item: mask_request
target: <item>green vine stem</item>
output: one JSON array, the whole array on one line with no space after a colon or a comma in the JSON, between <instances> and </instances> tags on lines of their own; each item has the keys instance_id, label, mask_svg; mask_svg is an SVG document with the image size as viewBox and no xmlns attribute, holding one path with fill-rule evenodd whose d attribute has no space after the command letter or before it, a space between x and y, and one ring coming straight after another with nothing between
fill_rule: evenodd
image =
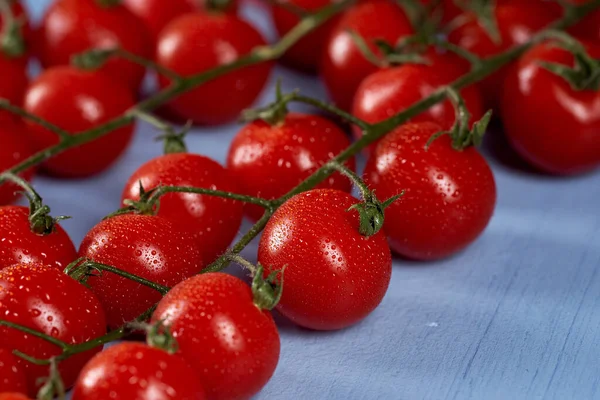
<instances>
[{"instance_id":1,"label":"green vine stem","mask_svg":"<svg viewBox=\"0 0 600 400\"><path fill-rule=\"evenodd\" d=\"M31 121L54 133L63 140L71 138L71 134L67 131L35 115L30 113L23 109L17 106L11 104L8 100L0 98L0 109L8 111L23 118Z\"/></svg>"},{"instance_id":2,"label":"green vine stem","mask_svg":"<svg viewBox=\"0 0 600 400\"><path fill-rule=\"evenodd\" d=\"M192 126L192 122L190 120L178 133L172 125L153 114L136 109L130 111L139 119L152 125L163 133L157 137L157 140L163 140L164 144L163 149L164 154L183 153L187 152L187 148L184 139Z\"/></svg>"},{"instance_id":3,"label":"green vine stem","mask_svg":"<svg viewBox=\"0 0 600 400\"><path fill-rule=\"evenodd\" d=\"M89 277L99 276L104 272L109 272L148 287L157 291L164 296L170 289L170 288L148 280L136 275L119 269L113 266L95 262L91 260L84 259L80 259L68 265L63 272L81 283L86 283Z\"/></svg>"},{"instance_id":4,"label":"green vine stem","mask_svg":"<svg viewBox=\"0 0 600 400\"><path fill-rule=\"evenodd\" d=\"M242 67L277 58L306 34L342 10L352 2L344 0L304 19L275 45L260 48L234 62L188 78L167 88L151 98L139 104L137 108L147 112L163 104L172 98L210 80ZM443 88L401 112L377 124L365 124L365 135L334 158L333 161L341 164L366 147L379 139L399 125L445 99L448 93L447 88ZM313 188L335 171L327 163L304 181L279 199L272 200L261 218L229 251L206 268L203 272L216 272L226 267L232 256L240 253L264 228L275 210L288 199L297 194ZM128 113L103 125L90 130L82 134L64 139L57 145L40 152L12 169L12 173L19 173L47 159L68 149L94 140L131 122L135 114ZM518 57L530 47L544 38L544 31L525 43L500 54L486 59L477 65L468 73L452 83L450 87L457 91L483 79ZM58 362L76 354L87 351L104 344L124 337L133 330L128 323L104 336L76 345L70 345L44 334L16 324L0 320L0 325L18 329L48 341L62 348L62 353L54 359ZM561 30L572 25L592 11L600 7L600 0L593 0L585 4L567 7L565 16L550 27ZM146 320L156 308L156 304L136 319L137 322ZM49 365L52 360L40 360L27 357L32 362L42 365ZM332 106L327 106L340 116L342 112Z\"/></svg>"}]
</instances>

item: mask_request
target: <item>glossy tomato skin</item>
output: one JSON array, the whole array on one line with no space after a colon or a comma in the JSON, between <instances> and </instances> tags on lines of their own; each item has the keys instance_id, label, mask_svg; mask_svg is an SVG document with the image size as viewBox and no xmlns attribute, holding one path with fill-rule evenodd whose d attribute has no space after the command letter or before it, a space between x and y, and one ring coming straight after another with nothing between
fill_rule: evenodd
<instances>
[{"instance_id":1,"label":"glossy tomato skin","mask_svg":"<svg viewBox=\"0 0 600 400\"><path fill-rule=\"evenodd\" d=\"M159 64L185 76L197 74L231 62L251 52L255 47L265 45L265 41L258 31L248 23L234 16L223 14L195 13L181 16L167 25L158 37L156 59ZM172 101L169 105L175 113L198 124L209 125L221 124L235 120L243 110L251 105L262 91L270 74L272 63L266 62L256 65L240 69L212 80ZM162 88L169 84L169 80L161 75L159 81Z\"/></svg>"},{"instance_id":2,"label":"glossy tomato skin","mask_svg":"<svg viewBox=\"0 0 600 400\"><path fill-rule=\"evenodd\" d=\"M253 296L249 286L238 278L222 273L208 273L193 277L177 285L162 299L152 317L153 322L162 321L169 326L179 345L178 353L195 369L209 399L246 399L257 393L269 380L276 368L280 350L279 334L270 313L259 309L253 302Z\"/></svg>"},{"instance_id":3,"label":"glossy tomato skin","mask_svg":"<svg viewBox=\"0 0 600 400\"><path fill-rule=\"evenodd\" d=\"M402 37L414 33L410 22L400 7L392 2L381 0L377 0L356 5L345 13L333 29L326 43L321 66L321 75L330 97L337 106L347 110L351 109L354 95L356 90L364 78L379 68L367 60L354 43L348 30L353 30L363 37L372 47L372 51L377 51L372 43L373 39L382 39L392 44Z\"/></svg>"},{"instance_id":4,"label":"glossy tomato skin","mask_svg":"<svg viewBox=\"0 0 600 400\"><path fill-rule=\"evenodd\" d=\"M6 393L10 392L17 393L27 393L27 384L24 370L21 364L18 362L17 357L12 354L12 350L8 348L0 348L0 393Z\"/></svg>"},{"instance_id":5,"label":"glossy tomato skin","mask_svg":"<svg viewBox=\"0 0 600 400\"><path fill-rule=\"evenodd\" d=\"M79 256L90 260L109 265L162 285L170 287L199 272L205 264L202 259L201 247L195 236L184 230L177 224L163 217L144 215L127 214L104 220L91 229L82 241L79 251ZM106 312L108 325L111 329L119 327L125 323L133 320L161 299L159 292L117 275L104 272L101 277L93 277L88 280L88 285L100 300Z\"/></svg>"},{"instance_id":6,"label":"glossy tomato skin","mask_svg":"<svg viewBox=\"0 0 600 400\"><path fill-rule=\"evenodd\" d=\"M434 123L423 122L403 125L386 136L378 145L368 161L364 174L365 181L380 198L388 198L405 191L405 195L386 209L384 229L389 239L390 246L396 253L412 259L431 260L447 257L466 247L482 233L492 216L496 201L496 188L493 175L486 161L473 146L460 151L452 149L450 136L446 135L437 138L426 151L425 146L431 136L440 131L440 126Z\"/></svg>"},{"instance_id":7,"label":"glossy tomato skin","mask_svg":"<svg viewBox=\"0 0 600 400\"><path fill-rule=\"evenodd\" d=\"M11 104L19 106L22 104L24 93L28 83L28 79L26 73L26 67L18 60L9 58L0 53L0 98L8 100ZM16 116L7 111L0 110L0 123L11 122L18 120Z\"/></svg>"},{"instance_id":8,"label":"glossy tomato skin","mask_svg":"<svg viewBox=\"0 0 600 400\"><path fill-rule=\"evenodd\" d=\"M544 171L556 174L574 174L588 171L600 165L600 108L600 92L591 90L576 91L562 78L551 73L540 66L539 62L544 61L574 66L573 56L568 52L546 43L534 47L522 57L507 79L505 87L503 103L503 119L505 130L515 149L531 164ZM600 49L599 45L585 44L593 58L600 58Z\"/></svg>"},{"instance_id":9,"label":"glossy tomato skin","mask_svg":"<svg viewBox=\"0 0 600 400\"><path fill-rule=\"evenodd\" d=\"M44 264L62 271L70 263L76 259L77 253L69 236L59 224L55 224L55 231L47 235L39 235L31 231L29 220L29 210L26 206L0 206L0 243L4 243L0 248L0 270L15 264Z\"/></svg>"},{"instance_id":10,"label":"glossy tomato skin","mask_svg":"<svg viewBox=\"0 0 600 400\"><path fill-rule=\"evenodd\" d=\"M485 59L507 50L512 47L526 42L536 33L546 27L557 17L551 8L539 1L517 1L499 4L495 8L495 15L502 43L496 44L478 22L475 16L471 15L469 21L450 32L448 37L450 41ZM481 82L480 86L487 107L497 109L501 100L503 83L510 66L506 66L501 69Z\"/></svg>"},{"instance_id":11,"label":"glossy tomato skin","mask_svg":"<svg viewBox=\"0 0 600 400\"><path fill-rule=\"evenodd\" d=\"M143 58L151 58L151 42L143 22L122 5L102 6L95 0L58 0L49 7L44 16L36 38L36 52L44 68L69 64L73 56L94 48L113 48L120 47ZM100 70L134 93L137 91L145 75L145 68L121 58L112 58Z\"/></svg>"},{"instance_id":12,"label":"glossy tomato skin","mask_svg":"<svg viewBox=\"0 0 600 400\"><path fill-rule=\"evenodd\" d=\"M40 264L26 265L18 264L0 271L0 314L4 320L34 329L71 344L82 343L106 334L106 318L99 301L86 287L71 278L58 269ZM3 340L2 345L11 349L17 349L33 357L45 359L61 354L60 348L43 340L21 332L16 329L0 326L0 335ZM84 364L95 354L100 351L100 347L72 356L59 364L59 371L66 388L71 387ZM36 392L38 379L48 375L48 367L35 365L18 358L18 363L25 371L29 395L33 396Z\"/></svg>"},{"instance_id":13,"label":"glossy tomato skin","mask_svg":"<svg viewBox=\"0 0 600 400\"><path fill-rule=\"evenodd\" d=\"M198 381L195 371L180 358L170 354L163 350L139 343L120 343L96 355L83 369L76 383L73 394L73 400L103 400L107 399L122 400L145 400L150 399L173 400L202 400L206 399L203 388Z\"/></svg>"},{"instance_id":14,"label":"glossy tomato skin","mask_svg":"<svg viewBox=\"0 0 600 400\"><path fill-rule=\"evenodd\" d=\"M158 215L184 224L197 235L197 239L202 251L203 266L213 261L219 256L224 253L235 237L240 227L243 215L243 203L231 200L213 196L184 193L171 193L161 197ZM218 163L207 157L201 155L185 153L163 155L154 159L141 166L130 178L125 187L122 198L139 200L139 183L141 182L146 192L160 185L183 186L188 186L239 193L238 184L234 176Z\"/></svg>"},{"instance_id":15,"label":"glossy tomato skin","mask_svg":"<svg viewBox=\"0 0 600 400\"><path fill-rule=\"evenodd\" d=\"M569 33L582 40L593 42L600 45L600 10L595 10L586 16L576 24L568 29ZM577 5L582 5L588 2L590 0L568 0L569 3Z\"/></svg>"},{"instance_id":16,"label":"glossy tomato skin","mask_svg":"<svg viewBox=\"0 0 600 400\"><path fill-rule=\"evenodd\" d=\"M32 82L25 95L24 108L29 112L46 120L75 135L109 121L121 115L135 105L131 94L126 88L100 72L81 71L69 66L62 66L48 69ZM134 127L132 123L90 143L71 149L43 163L44 170L51 175L70 178L86 177L103 171L113 164L125 150L132 138ZM34 123L27 123L37 151L45 149L58 143L60 139L57 135Z\"/></svg>"},{"instance_id":17,"label":"glossy tomato skin","mask_svg":"<svg viewBox=\"0 0 600 400\"><path fill-rule=\"evenodd\" d=\"M10 392L6 392L8 393L0 393L0 400L30 400L30 398L20 393Z\"/></svg>"},{"instance_id":18,"label":"glossy tomato skin","mask_svg":"<svg viewBox=\"0 0 600 400\"><path fill-rule=\"evenodd\" d=\"M234 139L230 147L227 164L228 169L234 173L242 187L244 194L270 199L279 198L299 184L324 164L344 150L350 143L344 132L328 119L313 115L290 113L280 124L270 125L263 121L255 121L245 126ZM352 186L348 179L339 174L335 174L318 186L322 188L332 188L349 192ZM248 205L246 209L249 216L256 221L265 211L260 207ZM355 170L355 162L353 158L346 164L350 169Z\"/></svg>"},{"instance_id":19,"label":"glossy tomato skin","mask_svg":"<svg viewBox=\"0 0 600 400\"><path fill-rule=\"evenodd\" d=\"M368 238L359 233L359 217L356 211L347 210L359 201L347 193L330 189L315 189L295 196L282 205L275 213L265 228L259 245L258 260L267 273L285 268L285 288L280 302L277 307L278 311L299 325L316 330L332 330L345 328L362 320L378 306L386 293L391 276L392 261L389 247L382 231Z\"/></svg>"},{"instance_id":20,"label":"glossy tomato skin","mask_svg":"<svg viewBox=\"0 0 600 400\"><path fill-rule=\"evenodd\" d=\"M10 120L0 122L0 141L2 144L0 147L0 172L10 169L23 161L33 154L32 148L27 135L25 126L22 123ZM23 191L19 186L11 183L2 183L0 186L0 206L9 204L16 200L19 196L18 192ZM33 175L34 169L29 169L19 175L27 181L30 181Z\"/></svg>"},{"instance_id":21,"label":"glossy tomato skin","mask_svg":"<svg viewBox=\"0 0 600 400\"><path fill-rule=\"evenodd\" d=\"M425 56L431 64L406 64L399 66L382 69L373 73L364 79L357 90L354 100L353 115L369 123L376 123L389 118L430 95L441 87L450 83L468 71L468 65L455 55L430 52ZM436 122L446 130L450 129L455 123L455 109L451 102L447 100L434 106L413 118L414 122L427 121ZM471 86L460 91L472 116L471 122L478 121L483 115L483 102L479 89L475 86ZM354 131L355 137L360 137L363 133L355 127Z\"/></svg>"}]
</instances>

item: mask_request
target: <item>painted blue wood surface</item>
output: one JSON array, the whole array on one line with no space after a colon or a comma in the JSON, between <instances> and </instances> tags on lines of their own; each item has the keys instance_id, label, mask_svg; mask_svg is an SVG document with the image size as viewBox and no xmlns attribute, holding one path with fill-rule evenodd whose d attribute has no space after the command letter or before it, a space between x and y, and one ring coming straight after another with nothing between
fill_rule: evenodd
<instances>
[{"instance_id":1,"label":"painted blue wood surface","mask_svg":"<svg viewBox=\"0 0 600 400\"><path fill-rule=\"evenodd\" d=\"M449 260L430 264L418 264L396 259L390 289L383 303L368 319L353 328L333 333L308 332L279 319L282 342L281 358L276 374L258 399L600 399L600 206L600 172L570 179L551 178L528 171L516 163L497 134L492 133L486 142L486 153L495 173L499 192L497 212L486 233L468 250ZM63 225L76 242L103 216L118 207L122 188L129 175L143 162L159 154L162 147L152 140L156 134L151 127L141 125L133 145L119 164L103 175L84 181L66 181L38 178L35 184L55 213L74 216ZM224 162L229 141L240 127L229 125L215 129L201 129L189 136L189 148ZM324 98L323 90L315 79L278 68L262 101L271 99L275 77L283 77L285 89L300 88L304 94ZM28 0L32 13L38 17L49 0ZM259 27L269 32L269 25L263 16L246 10ZM251 259L255 259L256 245L249 247L244 254Z\"/></svg>"}]
</instances>

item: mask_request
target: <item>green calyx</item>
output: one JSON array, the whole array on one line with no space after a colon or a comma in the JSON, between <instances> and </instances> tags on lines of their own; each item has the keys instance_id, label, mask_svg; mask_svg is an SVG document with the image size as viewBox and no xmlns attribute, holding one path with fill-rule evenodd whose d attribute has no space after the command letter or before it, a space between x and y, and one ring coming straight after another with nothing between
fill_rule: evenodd
<instances>
[{"instance_id":1,"label":"green calyx","mask_svg":"<svg viewBox=\"0 0 600 400\"><path fill-rule=\"evenodd\" d=\"M169 326L164 325L164 321L159 321L151 325L141 324L145 327L147 334L146 342L149 346L163 350L170 354L175 354L179 348L177 341L173 335Z\"/></svg>"},{"instance_id":2,"label":"green calyx","mask_svg":"<svg viewBox=\"0 0 600 400\"><path fill-rule=\"evenodd\" d=\"M66 391L58 369L58 362L53 358L50 363L50 367L49 376L45 378L40 378L39 384L42 384L37 394L36 398L39 400L54 400L52 399L64 400L66 397Z\"/></svg>"},{"instance_id":3,"label":"green calyx","mask_svg":"<svg viewBox=\"0 0 600 400\"><path fill-rule=\"evenodd\" d=\"M470 12L476 16L479 24L486 32L493 42L498 45L502 43L502 40L495 15L496 4L496 0L455 0L456 4L463 9Z\"/></svg>"},{"instance_id":4,"label":"green calyx","mask_svg":"<svg viewBox=\"0 0 600 400\"><path fill-rule=\"evenodd\" d=\"M84 258L79 258L71 263L65 268L64 273L72 278L77 281L87 286L87 282L90 277L99 277L102 275L102 271L99 269L94 267L94 263L89 261Z\"/></svg>"},{"instance_id":5,"label":"green calyx","mask_svg":"<svg viewBox=\"0 0 600 400\"><path fill-rule=\"evenodd\" d=\"M157 187L147 191L143 186L141 180L139 183L139 192L140 200L125 199L123 203L126 206L110 214L104 218L104 220L121 215L135 213L133 214L148 215L155 215L158 213L160 206L160 199L154 197L159 187Z\"/></svg>"},{"instance_id":6,"label":"green calyx","mask_svg":"<svg viewBox=\"0 0 600 400\"><path fill-rule=\"evenodd\" d=\"M296 91L283 95L281 87L281 79L278 79L276 86L276 100L272 103L262 108L243 110L241 121L246 123L258 120L261 120L273 126L280 124L284 121L288 113L288 103L294 99L297 93Z\"/></svg>"},{"instance_id":7,"label":"green calyx","mask_svg":"<svg viewBox=\"0 0 600 400\"><path fill-rule=\"evenodd\" d=\"M376 54L371 47L363 37L355 31L348 29L348 33L359 50L365 58L369 62L380 68L388 67L393 65L410 64L428 64L428 60L420 54L423 49L412 46L407 46L405 40L400 40L398 44L394 46L383 40L379 39L374 40L373 43L380 54ZM426 36L417 35L409 38L415 38L414 43L409 43L412 45Z\"/></svg>"},{"instance_id":8,"label":"green calyx","mask_svg":"<svg viewBox=\"0 0 600 400\"><path fill-rule=\"evenodd\" d=\"M206 0L205 5L205 6L208 11L226 11L232 4L232 0Z\"/></svg>"},{"instance_id":9,"label":"green calyx","mask_svg":"<svg viewBox=\"0 0 600 400\"><path fill-rule=\"evenodd\" d=\"M378 233L383 227L385 219L385 209L397 200L404 195L404 190L401 194L394 196L382 203L372 194L372 193L361 202L354 205L348 209L348 211L355 210L359 213L359 231L362 236L369 237Z\"/></svg>"},{"instance_id":10,"label":"green calyx","mask_svg":"<svg viewBox=\"0 0 600 400\"><path fill-rule=\"evenodd\" d=\"M13 19L13 20L8 23L1 36L0 41L0 48L5 55L10 58L16 58L22 56L26 53L26 46L22 31L23 21Z\"/></svg>"},{"instance_id":11,"label":"green calyx","mask_svg":"<svg viewBox=\"0 0 600 400\"><path fill-rule=\"evenodd\" d=\"M272 310L279 302L281 298L283 290L283 278L284 270L271 272L265 279L264 274L264 268L262 265L258 264L254 273L252 284L253 302L260 310Z\"/></svg>"},{"instance_id":12,"label":"green calyx","mask_svg":"<svg viewBox=\"0 0 600 400\"><path fill-rule=\"evenodd\" d=\"M107 8L113 7L121 4L122 0L95 0L96 2L100 7Z\"/></svg>"},{"instance_id":13,"label":"green calyx","mask_svg":"<svg viewBox=\"0 0 600 400\"><path fill-rule=\"evenodd\" d=\"M117 49L93 49L72 56L71 60L71 64L77 68L84 70L96 70L102 67L108 60L116 55L120 51Z\"/></svg>"},{"instance_id":14,"label":"green calyx","mask_svg":"<svg viewBox=\"0 0 600 400\"><path fill-rule=\"evenodd\" d=\"M596 59L592 58L585 48L582 43L566 33L561 31L549 31L545 36L553 40L552 44L568 51L573 54L575 62L573 67L562 64L543 61L538 62L543 68L567 81L574 91L578 91L589 90L596 91L600 90L600 59Z\"/></svg>"},{"instance_id":15,"label":"green calyx","mask_svg":"<svg viewBox=\"0 0 600 400\"><path fill-rule=\"evenodd\" d=\"M168 154L187 153L188 151L187 146L185 142L185 137L189 132L192 125L190 120L179 132L175 131L171 126L167 126L164 130L164 134L160 135L155 139L163 141L163 153Z\"/></svg>"}]
</instances>

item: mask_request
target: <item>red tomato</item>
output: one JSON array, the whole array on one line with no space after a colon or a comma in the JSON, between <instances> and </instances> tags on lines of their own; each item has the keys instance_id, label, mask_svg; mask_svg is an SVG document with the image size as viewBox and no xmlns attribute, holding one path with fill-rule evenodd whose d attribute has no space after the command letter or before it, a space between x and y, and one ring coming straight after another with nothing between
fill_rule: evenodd
<instances>
[{"instance_id":1,"label":"red tomato","mask_svg":"<svg viewBox=\"0 0 600 400\"><path fill-rule=\"evenodd\" d=\"M347 110L351 108L355 92L362 80L371 73L376 71L378 67L367 60L355 44L348 30L353 30L365 39L371 46L373 51L377 51L372 43L373 39L383 39L393 45L400 38L414 33L410 22L400 7L392 2L382 0L378 0L362 4L358 4L345 13L335 27L325 45L325 49L321 66L321 74L330 96L337 106Z\"/></svg>"},{"instance_id":2,"label":"red tomato","mask_svg":"<svg viewBox=\"0 0 600 400\"><path fill-rule=\"evenodd\" d=\"M2 144L0 147L0 172L7 170L22 162L33 153L28 139L25 135L25 127L20 123L13 122L10 120L0 122L0 141ZM16 185L11 183L0 184L0 206L11 203L19 197L18 192L23 189ZM33 169L30 169L19 175L24 179L30 181L33 175Z\"/></svg>"},{"instance_id":3,"label":"red tomato","mask_svg":"<svg viewBox=\"0 0 600 400\"><path fill-rule=\"evenodd\" d=\"M251 288L238 278L222 273L206 273L189 279L174 287L160 302L152 318L153 322L162 321L169 327L179 346L178 353L194 368L210 399L236 399L249 398L256 393L268 382L276 368L280 351L280 342L276 326L269 312L261 310L254 305Z\"/></svg>"},{"instance_id":4,"label":"red tomato","mask_svg":"<svg viewBox=\"0 0 600 400\"><path fill-rule=\"evenodd\" d=\"M167 1L161 0L124 0L124 4L129 9L144 22L151 35L154 42L164 27L171 21L179 16L199 10L204 10L206 5L204 0L171 0ZM237 2L233 0L226 11L235 14L237 11Z\"/></svg>"},{"instance_id":5,"label":"red tomato","mask_svg":"<svg viewBox=\"0 0 600 400\"><path fill-rule=\"evenodd\" d=\"M0 211L0 243L4 243L0 248L0 270L15 264L43 264L62 270L70 263L76 259L77 255L74 245L67 234L60 225L55 224L55 231L47 235L39 235L31 231L29 219L29 208L20 206L1 206Z\"/></svg>"},{"instance_id":6,"label":"red tomato","mask_svg":"<svg viewBox=\"0 0 600 400\"><path fill-rule=\"evenodd\" d=\"M23 367L19 363L16 356L13 355L11 349L5 348L0 348L0 393L16 392L21 393L27 393L27 386L25 374Z\"/></svg>"},{"instance_id":7,"label":"red tomato","mask_svg":"<svg viewBox=\"0 0 600 400\"><path fill-rule=\"evenodd\" d=\"M492 39L479 23L474 15L464 24L459 26L449 34L449 41L458 45L483 58L488 58L509 49L515 45L523 44L527 41L537 32L549 25L556 18L551 8L537 1L525 2L521 1L497 5L495 9L495 16L501 38L501 44L495 44ZM499 104L502 94L502 89L505 77L510 67L506 66L481 82L481 87L485 102L489 108L496 108Z\"/></svg>"},{"instance_id":8,"label":"red tomato","mask_svg":"<svg viewBox=\"0 0 600 400\"><path fill-rule=\"evenodd\" d=\"M96 355L83 369L75 385L72 400L103 400L107 399L122 400L145 400L149 399L172 400L205 400L204 390L198 381L195 371L180 358L169 354L165 351L139 343L120 343Z\"/></svg>"},{"instance_id":9,"label":"red tomato","mask_svg":"<svg viewBox=\"0 0 600 400\"><path fill-rule=\"evenodd\" d=\"M565 50L548 44L542 44L533 48L522 57L506 80L503 105L503 120L506 133L517 151L529 162L544 171L559 174L573 174L587 171L600 166L600 92L592 90L576 91L562 78L551 73L539 65L541 60L571 66L575 64L572 54ZM600 45L585 44L593 58L600 58Z\"/></svg>"},{"instance_id":10,"label":"red tomato","mask_svg":"<svg viewBox=\"0 0 600 400\"><path fill-rule=\"evenodd\" d=\"M106 319L100 303L87 288L55 268L39 264L26 265L18 264L0 271L0 314L4 320L34 329L70 344L82 343L104 335L106 331ZM61 354L60 348L41 339L12 328L0 326L0 335L4 347L18 350L33 357L46 359ZM79 372L84 365L100 348L80 353L59 363L59 371L66 387L72 386ZM24 370L26 375L29 395L35 395L38 379L48 376L48 366L38 366L19 358L17 362Z\"/></svg>"},{"instance_id":11,"label":"red tomato","mask_svg":"<svg viewBox=\"0 0 600 400\"><path fill-rule=\"evenodd\" d=\"M134 106L134 99L128 90L102 73L83 71L67 66L50 68L44 72L29 86L25 96L24 108L29 112L43 118L75 135L109 121L119 116ZM101 172L113 164L124 151L133 136L134 124L130 124L111 133L97 140L67 151L51 159L43 164L44 169L50 174L63 177L84 177ZM34 123L29 123L30 130L38 151L57 144L60 140L57 135Z\"/></svg>"},{"instance_id":12,"label":"red tomato","mask_svg":"<svg viewBox=\"0 0 600 400\"><path fill-rule=\"evenodd\" d=\"M0 400L30 400L30 398L22 394L18 393L0 393Z\"/></svg>"},{"instance_id":13,"label":"red tomato","mask_svg":"<svg viewBox=\"0 0 600 400\"><path fill-rule=\"evenodd\" d=\"M184 223L198 235L197 239L202 246L202 260L206 263L212 262L226 250L233 240L239 229L243 215L243 203L213 196L208 196L186 193L171 193L161 197L158 215ZM160 185L187 186L234 192L239 192L237 183L231 173L211 159L197 154L180 153L163 155L150 161L139 168L130 178L124 189L122 200L129 199L139 200L139 183L141 182L146 192Z\"/></svg>"},{"instance_id":14,"label":"red tomato","mask_svg":"<svg viewBox=\"0 0 600 400\"><path fill-rule=\"evenodd\" d=\"M18 60L7 58L0 53L0 98L6 99L12 104L18 106L22 104L24 92L28 84L28 79L26 73L26 69L22 62ZM7 111L0 111L0 122L4 124L7 119L10 122L18 120L16 116Z\"/></svg>"},{"instance_id":15,"label":"red tomato","mask_svg":"<svg viewBox=\"0 0 600 400\"><path fill-rule=\"evenodd\" d=\"M571 34L582 40L592 41L600 44L600 9L592 12L575 25L568 30ZM586 3L591 0L568 0L571 4L581 5Z\"/></svg>"},{"instance_id":16,"label":"red tomato","mask_svg":"<svg viewBox=\"0 0 600 400\"><path fill-rule=\"evenodd\" d=\"M367 238L359 233L359 214L354 210L347 210L359 201L347 193L330 189L316 189L298 195L289 200L278 209L265 228L259 245L258 262L265 267L265 274L285 268L283 294L277 308L282 314L301 326L319 330L331 330L345 328L365 318L379 305L387 290L391 276L392 259L383 231Z\"/></svg>"},{"instance_id":17,"label":"red tomato","mask_svg":"<svg viewBox=\"0 0 600 400\"><path fill-rule=\"evenodd\" d=\"M151 46L149 36L143 23L125 7L121 5L101 6L97 0L58 0L49 7L44 16L39 29L36 45L37 54L44 67L48 67L69 64L72 56L94 48L111 48L120 47L130 52L145 58L151 58ZM100 69L136 93L145 75L145 68L121 58L114 58L109 61Z\"/></svg>"},{"instance_id":18,"label":"red tomato","mask_svg":"<svg viewBox=\"0 0 600 400\"><path fill-rule=\"evenodd\" d=\"M386 209L384 229L388 236L391 248L399 254L413 259L430 260L446 257L466 247L482 233L492 216L496 200L496 189L493 175L486 161L473 146L460 151L452 148L450 136L444 135L436 139L426 151L425 146L430 137L442 129L439 125L428 122L403 125L387 135L378 145L368 161L364 175L364 179L372 190L381 198L385 199L406 191L404 196Z\"/></svg>"},{"instance_id":19,"label":"red tomato","mask_svg":"<svg viewBox=\"0 0 600 400\"><path fill-rule=\"evenodd\" d=\"M231 62L250 53L255 47L267 44L259 32L248 23L234 16L223 14L194 13L179 17L166 26L158 38L156 59L159 64L185 76L194 75ZM169 106L183 118L189 119L199 124L219 124L231 121L239 117L240 112L251 105L262 91L267 81L272 63L262 63L237 70L212 80L172 101ZM161 75L160 83L163 88L169 84L169 80Z\"/></svg>"},{"instance_id":20,"label":"red tomato","mask_svg":"<svg viewBox=\"0 0 600 400\"><path fill-rule=\"evenodd\" d=\"M227 166L235 174L243 188L244 194L270 199L279 198L299 184L324 164L351 144L343 131L327 119L313 115L291 113L287 115L284 122L272 126L262 121L255 121L244 127L234 139L229 150ZM350 181L339 174L334 174L318 187L325 188L333 188L348 192L353 188ZM265 212L261 207L249 205L246 210L252 219L256 220ZM346 164L354 171L356 162L352 159Z\"/></svg>"},{"instance_id":21,"label":"red tomato","mask_svg":"<svg viewBox=\"0 0 600 400\"><path fill-rule=\"evenodd\" d=\"M450 83L468 71L468 67L464 61L452 54L439 54L431 52L426 55L431 64L405 64L400 66L382 69L366 77L357 90L354 99L353 114L364 121L371 123L376 123L389 118L433 93L441 87ZM435 122L441 125L443 129L450 129L455 122L455 109L451 102L447 100L434 106L412 119L412 121L428 121ZM470 86L461 92L467 106L472 115L472 122L478 121L484 114L481 96L476 86ZM354 132L356 137L361 137L362 131L355 127Z\"/></svg>"},{"instance_id":22,"label":"red tomato","mask_svg":"<svg viewBox=\"0 0 600 400\"><path fill-rule=\"evenodd\" d=\"M186 232L173 222L163 217L144 215L127 214L104 220L91 229L84 238L79 250L79 256L101 263L106 264L166 286L173 286L185 279L201 271L206 262L202 260L201 246L195 236ZM160 293L150 288L106 271L101 277L93 277L88 280L88 285L100 300L107 314L107 321L110 328L116 328L134 319L160 300Z\"/></svg>"}]
</instances>

